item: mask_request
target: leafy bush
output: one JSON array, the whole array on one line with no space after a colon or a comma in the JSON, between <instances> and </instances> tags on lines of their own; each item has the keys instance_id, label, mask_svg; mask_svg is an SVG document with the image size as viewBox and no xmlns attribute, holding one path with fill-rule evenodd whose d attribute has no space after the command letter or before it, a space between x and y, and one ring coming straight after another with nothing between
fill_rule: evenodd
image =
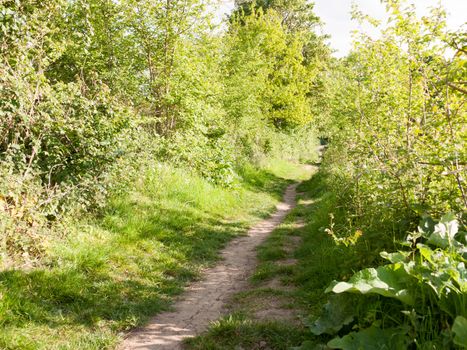
<instances>
[{"instance_id":1,"label":"leafy bush","mask_svg":"<svg viewBox=\"0 0 467 350\"><path fill-rule=\"evenodd\" d=\"M39 4L34 1L19 2L6 1L1 3L2 47L8 47L0 61L0 152L1 176L0 180L1 252L3 257L9 256L17 260L35 261L41 254L43 243L50 233L50 224L67 208L65 204L70 203L87 208L93 206L95 194L103 189L102 177L118 156L122 131L129 127L129 115L111 95L109 89L95 81L93 85L87 85L79 79L72 83L50 82L44 73L61 53L60 45L64 43L57 35L60 14L63 9L63 2L45 1Z\"/></svg>"},{"instance_id":2,"label":"leafy bush","mask_svg":"<svg viewBox=\"0 0 467 350\"><path fill-rule=\"evenodd\" d=\"M173 136L163 150L164 156L170 159L176 164L196 172L212 183L226 187L231 187L237 178L235 171L235 166L236 162L235 155L235 149L229 139L222 134L224 133L207 135L188 131Z\"/></svg>"},{"instance_id":3,"label":"leafy bush","mask_svg":"<svg viewBox=\"0 0 467 350\"><path fill-rule=\"evenodd\" d=\"M367 347L378 348L378 344L393 344L388 348L403 348L411 344L424 347L433 344L452 347L456 344L460 345L467 340L459 327L467 315L467 271L466 267L467 247L464 243L467 232L458 230L459 224L456 218L450 214L443 217L436 225L431 218L427 217L422 221L417 232L408 236L407 242L402 245L413 248L409 250L401 250L394 253L381 252L381 256L391 264L362 270L356 273L347 281L340 282L334 281L325 292L342 293L354 293L366 295L376 295L397 300L398 304L391 303L392 315L382 328L378 317L370 327L347 335L341 338L335 338L328 343L329 348L346 349L359 349L364 343ZM353 322L361 325L366 312L372 312L367 307L359 316L354 301L342 298L330 298L330 304L326 305L324 315L311 324L310 329L316 336L323 333L336 334L346 325ZM379 303L384 304L386 299L381 299ZM383 304L380 309L385 309Z\"/></svg>"},{"instance_id":4,"label":"leafy bush","mask_svg":"<svg viewBox=\"0 0 467 350\"><path fill-rule=\"evenodd\" d=\"M337 245L343 244L358 253L360 241L367 245L370 256L382 252L363 268L358 261L352 267L358 271L350 279L332 283L326 291L336 293L343 298L332 299L325 312L309 329L316 334L339 335L327 345L333 349L382 348L382 338L388 348L453 348L462 343L459 327L467 311L466 292L465 212L467 208L466 185L466 137L464 100L466 92L460 87L465 79L465 34L446 31L445 12L440 8L433 9L430 16L418 18L414 7L398 1L384 1L390 19L377 40L363 34L356 35L353 52L347 57L333 63L333 68L325 78L325 91L329 96L319 120L322 136L330 139L322 169L336 202L329 212L334 216L327 232ZM378 26L375 21L354 8L353 18ZM346 295L357 294L354 311L346 312ZM406 248L390 254L409 232L414 232L402 245ZM428 217L441 218L436 224ZM423 222L416 228L421 217ZM342 304L332 305L337 300ZM339 305L343 311L339 316Z\"/></svg>"}]
</instances>

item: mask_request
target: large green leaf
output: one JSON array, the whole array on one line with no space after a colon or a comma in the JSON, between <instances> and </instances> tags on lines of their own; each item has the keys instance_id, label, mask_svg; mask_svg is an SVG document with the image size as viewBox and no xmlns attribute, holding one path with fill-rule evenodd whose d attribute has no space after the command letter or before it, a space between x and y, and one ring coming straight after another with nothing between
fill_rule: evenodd
<instances>
[{"instance_id":1,"label":"large green leaf","mask_svg":"<svg viewBox=\"0 0 467 350\"><path fill-rule=\"evenodd\" d=\"M425 236L429 236L434 230L436 224L433 219L429 216L427 215L423 215L420 221L420 223L418 227L419 232L425 235Z\"/></svg>"},{"instance_id":2,"label":"large green leaf","mask_svg":"<svg viewBox=\"0 0 467 350\"><path fill-rule=\"evenodd\" d=\"M379 349L377 350L390 349L406 349L409 342L406 329L398 328L381 329L374 325L358 332L353 332L341 338L339 337L333 339L326 345L332 349L356 350Z\"/></svg>"},{"instance_id":3,"label":"large green leaf","mask_svg":"<svg viewBox=\"0 0 467 350\"><path fill-rule=\"evenodd\" d=\"M298 347L293 347L292 350L328 350L329 348L324 344L317 344L314 342L310 341L306 341L303 343Z\"/></svg>"},{"instance_id":4,"label":"large green leaf","mask_svg":"<svg viewBox=\"0 0 467 350\"><path fill-rule=\"evenodd\" d=\"M441 219L438 224L434 225L434 230L428 237L428 243L438 247L445 248L452 245L454 241L459 228L459 225L455 215L453 214L445 214Z\"/></svg>"},{"instance_id":5,"label":"large green leaf","mask_svg":"<svg viewBox=\"0 0 467 350\"><path fill-rule=\"evenodd\" d=\"M354 292L364 294L378 294L383 296L397 299L407 304L414 305L414 298L407 289L414 281L406 272L402 263L396 263L389 265L381 266L377 268L370 268L362 270L353 275L348 282L340 282L334 281L326 290L326 292L342 293L345 292Z\"/></svg>"},{"instance_id":6,"label":"large green leaf","mask_svg":"<svg viewBox=\"0 0 467 350\"><path fill-rule=\"evenodd\" d=\"M328 302L324 306L322 315L312 323L309 327L312 333L316 335L320 335L324 333L329 334L335 334L345 325L353 321L356 310L355 306L354 299L347 295L333 295Z\"/></svg>"},{"instance_id":7,"label":"large green leaf","mask_svg":"<svg viewBox=\"0 0 467 350\"><path fill-rule=\"evenodd\" d=\"M455 334L454 339L454 343L464 348L467 348L467 319L461 316L458 316L455 320L452 328L452 332Z\"/></svg>"},{"instance_id":8,"label":"large green leaf","mask_svg":"<svg viewBox=\"0 0 467 350\"><path fill-rule=\"evenodd\" d=\"M402 262L400 263L407 261L408 257L410 256L410 252L398 251L399 252L389 253L382 251L384 252L380 252L380 256L389 261L392 263L397 263Z\"/></svg>"},{"instance_id":9,"label":"large green leaf","mask_svg":"<svg viewBox=\"0 0 467 350\"><path fill-rule=\"evenodd\" d=\"M461 294L467 292L467 271L464 262L460 261L460 257L454 253L449 253L448 251L439 249L433 250L429 247L420 243L417 246L421 256L427 262L417 265L417 272L425 284L429 285L439 298L442 294L449 294L453 291L459 291Z\"/></svg>"}]
</instances>

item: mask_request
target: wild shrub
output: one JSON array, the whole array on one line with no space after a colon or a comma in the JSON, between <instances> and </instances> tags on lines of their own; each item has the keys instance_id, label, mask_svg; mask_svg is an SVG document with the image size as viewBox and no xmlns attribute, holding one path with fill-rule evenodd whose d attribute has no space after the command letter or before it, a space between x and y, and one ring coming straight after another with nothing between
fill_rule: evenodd
<instances>
[{"instance_id":1,"label":"wild shrub","mask_svg":"<svg viewBox=\"0 0 467 350\"><path fill-rule=\"evenodd\" d=\"M72 193L79 193L79 204L87 207L92 204L94 194L100 185L101 176L118 156L121 131L129 126L128 117L124 110L112 97L108 88L103 85L88 86L80 80L73 83L50 82L45 74L51 63L61 52L63 43L57 36L57 25L63 4L59 2L23 2L3 1L2 6L2 52L7 52L0 60L0 109L1 113L0 136L0 161L3 175L0 180L0 191L2 218L2 254L38 257L40 249L40 242L46 235L48 222L57 218L64 209L64 205L70 198Z\"/></svg>"},{"instance_id":2,"label":"wild shrub","mask_svg":"<svg viewBox=\"0 0 467 350\"><path fill-rule=\"evenodd\" d=\"M465 245L466 177L467 171L465 101L466 91L461 86L466 77L465 62L465 38L459 33L446 31L443 9L433 9L430 17L417 18L414 7L399 2L385 1L391 20L377 40L357 34L353 52L334 66L328 77L332 83L326 90L332 96L321 119L321 128L331 140L325 159L323 171L327 174L329 187L335 194L334 220L328 230L336 244L353 244L356 231L380 259L373 260L379 265L360 270L348 280L331 284L327 291L337 293L356 293L371 297L364 297L358 314L346 314L345 302L354 303L345 296L331 299L322 317L310 329L316 334L340 334L327 345L336 349L378 348L384 345L390 348L429 347L451 348L465 345L465 336L459 330L465 319L466 303ZM360 21L372 20L355 9L353 16ZM410 245L404 241L409 232ZM332 320L341 324L335 329ZM342 305L331 306L334 300Z\"/></svg>"},{"instance_id":3,"label":"wild shrub","mask_svg":"<svg viewBox=\"0 0 467 350\"><path fill-rule=\"evenodd\" d=\"M42 243L64 216L103 207L109 194L128 190L140 171L153 168L163 160L195 172L217 185L233 188L237 182L239 165L248 162L258 165L266 157L305 159L313 147L309 141L302 141L302 148L294 146L294 139L310 140L309 131L312 114L310 91L319 72L327 58L322 39L310 31L319 21L312 16L310 7L291 4L290 10L295 16L306 18L306 28L285 20L287 5L260 9L232 16L225 33L213 29L206 7L210 3L203 0L146 1L48 0L0 0L0 119L0 161L4 175L0 181L2 254L20 256L26 253L40 258ZM309 50L313 43L322 51Z\"/></svg>"},{"instance_id":4,"label":"wild shrub","mask_svg":"<svg viewBox=\"0 0 467 350\"><path fill-rule=\"evenodd\" d=\"M467 250L465 244L466 232L459 229L459 223L452 214L443 216L437 224L429 217L423 218L417 231L409 235L403 245L409 248L392 253L380 252L381 256L391 263L374 268L368 268L357 272L348 281L332 282L325 292L342 293L355 293L365 295L377 295L384 298L380 300L376 317L368 316L374 311L364 307L356 308L347 306L354 303L354 298L349 297L331 298L322 316L310 325L310 330L317 335L325 334L336 335L346 324L357 323L357 331L331 340L328 344L329 348L348 349L364 344L369 347L375 348L382 344L394 348L406 348L412 345L425 347L431 345L451 348L455 345L465 346L467 339L460 328L467 315L467 271L465 266ZM387 317L382 313L391 309L392 317ZM385 301L384 297L396 300L398 302Z\"/></svg>"}]
</instances>

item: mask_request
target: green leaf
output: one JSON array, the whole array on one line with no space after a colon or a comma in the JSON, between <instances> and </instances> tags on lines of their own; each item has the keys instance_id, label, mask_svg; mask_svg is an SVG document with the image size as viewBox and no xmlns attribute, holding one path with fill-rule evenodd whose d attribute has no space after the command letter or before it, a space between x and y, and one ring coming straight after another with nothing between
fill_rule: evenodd
<instances>
[{"instance_id":1,"label":"green leaf","mask_svg":"<svg viewBox=\"0 0 467 350\"><path fill-rule=\"evenodd\" d=\"M355 306L354 299L346 295L333 295L328 302L324 306L323 314L310 325L309 328L313 334L320 335L324 333L329 334L336 334L343 326L348 324L353 321L355 314Z\"/></svg>"},{"instance_id":2,"label":"green leaf","mask_svg":"<svg viewBox=\"0 0 467 350\"><path fill-rule=\"evenodd\" d=\"M292 350L323 350L330 349L324 344L317 344L311 341L306 341L303 343L298 347L293 347Z\"/></svg>"},{"instance_id":3,"label":"green leaf","mask_svg":"<svg viewBox=\"0 0 467 350\"><path fill-rule=\"evenodd\" d=\"M428 236L434 231L435 223L433 219L429 216L428 215L424 215L420 221L420 223L418 227L419 232L420 232L425 235Z\"/></svg>"},{"instance_id":4,"label":"green leaf","mask_svg":"<svg viewBox=\"0 0 467 350\"><path fill-rule=\"evenodd\" d=\"M393 253L389 253L382 251L384 252L380 252L380 256L389 261L393 263L399 263L405 262L410 255L410 252L405 252L401 251Z\"/></svg>"},{"instance_id":5,"label":"green leaf","mask_svg":"<svg viewBox=\"0 0 467 350\"><path fill-rule=\"evenodd\" d=\"M407 334L407 330L402 328L395 328L381 329L373 325L371 327L357 332L353 332L341 338L339 337L333 339L326 345L332 349L355 350L377 349L381 350L386 349L406 349L409 341Z\"/></svg>"},{"instance_id":6,"label":"green leaf","mask_svg":"<svg viewBox=\"0 0 467 350\"><path fill-rule=\"evenodd\" d=\"M389 265L381 266L376 269L372 268L365 269L358 272L352 276L349 282L340 282L334 281L326 290L326 292L342 293L345 292L354 292L364 294L378 294L383 296L397 299L409 305L414 305L414 298L407 289L413 282L411 278L406 272L402 263L396 263Z\"/></svg>"},{"instance_id":7,"label":"green leaf","mask_svg":"<svg viewBox=\"0 0 467 350\"><path fill-rule=\"evenodd\" d=\"M429 235L428 239L428 243L438 247L445 248L451 246L458 231L459 227L455 214L450 213L443 216L439 222L439 223L434 226L434 231Z\"/></svg>"},{"instance_id":8,"label":"green leaf","mask_svg":"<svg viewBox=\"0 0 467 350\"><path fill-rule=\"evenodd\" d=\"M457 316L455 320L452 328L452 332L455 334L454 339L453 338L455 344L460 346L464 348L467 348L467 319L461 316Z\"/></svg>"}]
</instances>

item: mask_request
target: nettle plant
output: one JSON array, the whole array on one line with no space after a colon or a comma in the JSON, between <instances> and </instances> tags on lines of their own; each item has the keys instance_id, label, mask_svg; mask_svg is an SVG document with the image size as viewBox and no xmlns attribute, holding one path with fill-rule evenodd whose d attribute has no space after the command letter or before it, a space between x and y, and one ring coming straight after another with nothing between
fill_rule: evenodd
<instances>
[{"instance_id":1,"label":"nettle plant","mask_svg":"<svg viewBox=\"0 0 467 350\"><path fill-rule=\"evenodd\" d=\"M341 334L327 343L327 347L335 349L388 348L400 349L414 346L425 348L438 345L444 347L467 347L467 270L465 265L467 257L467 232L461 228L454 214L446 214L436 223L429 217L423 217L417 231L409 235L401 245L406 248L393 253L381 252L380 255L390 263L376 268L368 268L357 272L347 281L334 281L325 291L334 293L324 308L323 315L308 326L315 335L327 334L332 335ZM367 297L356 297L351 294L356 294Z\"/></svg>"}]
</instances>

